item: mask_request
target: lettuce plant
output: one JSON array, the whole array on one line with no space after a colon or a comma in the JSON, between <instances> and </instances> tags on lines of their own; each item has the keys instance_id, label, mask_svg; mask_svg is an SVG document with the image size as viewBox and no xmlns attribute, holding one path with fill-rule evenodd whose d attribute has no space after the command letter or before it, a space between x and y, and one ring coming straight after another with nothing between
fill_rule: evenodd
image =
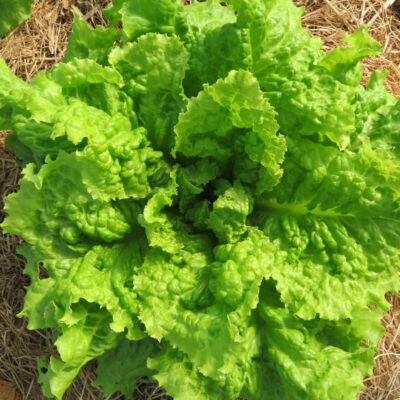
<instances>
[{"instance_id":1,"label":"lettuce plant","mask_svg":"<svg viewBox=\"0 0 400 400\"><path fill-rule=\"evenodd\" d=\"M8 32L11 27L17 26L25 20L28 19L31 13L31 7L33 3L33 0L0 0L0 36Z\"/></svg>"},{"instance_id":2,"label":"lettuce plant","mask_svg":"<svg viewBox=\"0 0 400 400\"><path fill-rule=\"evenodd\" d=\"M77 15L65 59L46 74L40 73L28 84L13 76L2 60L0 64L0 129L13 129L7 140L24 167L20 190L7 197L5 231L22 236L29 245L18 250L27 260L26 273L31 277L22 314L29 318L29 329L54 328L59 357L38 361L44 395L60 399L81 367L91 359L98 358L97 381L107 395L119 390L131 397L136 380L143 375L154 377L177 400L232 400L240 396L249 400L354 400L365 376L372 373L377 342L382 332L380 317L389 306L383 294L399 289L400 245L400 174L399 151L400 102L382 86L386 71L374 71L366 88L360 85L363 57L381 52L381 46L367 35L365 26L344 38L346 45L325 53L321 49L321 40L309 36L300 25L301 10L287 0L232 0L226 8L214 0L184 6L179 0L117 0L105 10L111 26L92 30ZM38 276L42 266L49 277Z\"/></svg>"}]
</instances>

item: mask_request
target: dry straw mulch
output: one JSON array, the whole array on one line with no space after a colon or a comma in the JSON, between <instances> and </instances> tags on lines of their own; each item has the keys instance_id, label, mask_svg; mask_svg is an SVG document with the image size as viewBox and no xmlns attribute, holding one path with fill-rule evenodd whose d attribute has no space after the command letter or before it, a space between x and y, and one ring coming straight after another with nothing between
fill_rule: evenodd
<instances>
[{"instance_id":1,"label":"dry straw mulch","mask_svg":"<svg viewBox=\"0 0 400 400\"><path fill-rule=\"evenodd\" d=\"M111 0L35 0L33 5L31 18L9 33L0 43L0 56L4 58L15 74L28 81L40 70L47 70L62 59L65 53L69 34L71 30L71 23L73 19L71 8L83 17L93 26L100 24L106 25L106 21L101 12L102 8Z\"/></svg>"},{"instance_id":2,"label":"dry straw mulch","mask_svg":"<svg viewBox=\"0 0 400 400\"><path fill-rule=\"evenodd\" d=\"M311 35L321 37L324 43L323 50L329 50L342 43L342 38L346 32L352 32L361 25L370 25L369 33L382 44L384 50L381 55L368 57L363 61L364 69L364 79L363 83L367 83L367 78L374 69L388 69L390 73L385 82L388 89L400 98L400 0L387 0L294 0L297 5L306 5L306 12L303 17L303 25Z\"/></svg>"},{"instance_id":3,"label":"dry straw mulch","mask_svg":"<svg viewBox=\"0 0 400 400\"><path fill-rule=\"evenodd\" d=\"M44 400L37 383L36 358L40 355L49 355L51 351L50 331L27 331L27 320L14 318L23 306L24 287L30 282L23 274L24 260L15 253L16 246L23 241L16 236L2 235L0 230L0 400L4 398L4 393L13 393L12 386L16 389L22 400ZM353 31L362 24L371 25L370 34L383 44L384 50L383 55L368 57L364 62L364 84L372 70L385 68L391 71L385 82L387 88L400 97L400 5L392 4L394 0L295 0L296 5L306 5L306 12L303 17L303 24L310 34L323 38L324 49L328 50L340 44L344 33ZM106 22L100 10L109 0L36 0L33 7L32 18L0 40L0 57L4 58L17 75L29 81L39 70L47 70L62 58L65 51L72 20L71 8L83 16L92 26ZM400 400L400 295L387 294L389 300L394 307L382 317L386 332L379 344L379 351L373 377L366 378L367 389L360 394L359 400ZM20 173L12 152L1 144L4 133L0 132L0 222L4 217L3 207L6 194L17 189ZM82 370L65 396L65 400L103 400L101 391L91 386L94 376L95 362L91 362ZM168 396L154 383L142 378L134 395L134 400L166 400ZM124 396L117 394L106 400L124 400ZM4 381L10 382L12 387L5 385Z\"/></svg>"}]
</instances>

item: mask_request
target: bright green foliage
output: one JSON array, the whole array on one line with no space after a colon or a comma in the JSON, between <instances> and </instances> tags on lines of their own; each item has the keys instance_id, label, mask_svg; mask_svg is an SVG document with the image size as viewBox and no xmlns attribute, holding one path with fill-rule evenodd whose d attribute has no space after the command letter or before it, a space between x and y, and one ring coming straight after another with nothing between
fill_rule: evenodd
<instances>
[{"instance_id":1,"label":"bright green foliage","mask_svg":"<svg viewBox=\"0 0 400 400\"><path fill-rule=\"evenodd\" d=\"M124 47L114 49L110 56L110 62L122 75L126 83L126 92L132 96L139 120L147 130L153 144L157 148L161 147L168 153L174 141L172 133L178 118L179 111L184 107L184 95L182 85L182 81L187 68L188 54L183 45L177 38L164 35L146 34L138 39L136 43L127 43Z\"/></svg>"},{"instance_id":2,"label":"bright green foliage","mask_svg":"<svg viewBox=\"0 0 400 400\"><path fill-rule=\"evenodd\" d=\"M34 0L0 0L0 36L3 35L9 31L11 27L15 27L22 23L24 20L28 19L31 13L31 8Z\"/></svg>"},{"instance_id":3,"label":"bright green foliage","mask_svg":"<svg viewBox=\"0 0 400 400\"><path fill-rule=\"evenodd\" d=\"M70 36L67 51L64 57L64 62L72 61L74 58L85 59L87 58L95 60L99 64L104 65L108 64L108 55L115 41L119 38L120 34L117 29L106 29L102 26L98 26L94 29L91 29L83 18L80 17L73 11L74 17L74 21L72 25L73 32Z\"/></svg>"},{"instance_id":4,"label":"bright green foliage","mask_svg":"<svg viewBox=\"0 0 400 400\"><path fill-rule=\"evenodd\" d=\"M97 384L103 387L106 397L118 390L131 397L137 379L144 375L157 379L176 400L233 400L240 396L249 400L354 400L365 376L372 372L382 312L388 308L384 293L399 290L400 246L400 117L400 102L383 88L384 71L374 71L366 88L361 86L361 58L381 51L363 27L343 39L348 45L323 53L320 39L310 38L300 25L301 12L290 0L232 0L227 7L214 0L184 6L180 0L115 0L105 11L111 26L92 29L76 15L65 60L46 74L40 72L29 85L12 75L4 61L0 61L0 129L13 129L7 140L24 168L20 191L7 197L4 231L21 235L29 245L18 250L27 260L26 272L31 278L22 315L28 316L30 329L54 327L59 358L39 359L44 395L59 399L85 362L98 357ZM48 271L48 278L39 279L39 264Z\"/></svg>"},{"instance_id":5,"label":"bright green foliage","mask_svg":"<svg viewBox=\"0 0 400 400\"><path fill-rule=\"evenodd\" d=\"M93 384L102 386L105 396L111 395L117 391L121 391L129 398L132 394L136 385L136 381L144 375L150 376L155 372L149 368L146 370L146 364L149 357L158 353L160 349L156 341L148 337L142 340L132 341L124 339L118 346L102 355L98 360L98 369L97 367L98 379Z\"/></svg>"}]
</instances>

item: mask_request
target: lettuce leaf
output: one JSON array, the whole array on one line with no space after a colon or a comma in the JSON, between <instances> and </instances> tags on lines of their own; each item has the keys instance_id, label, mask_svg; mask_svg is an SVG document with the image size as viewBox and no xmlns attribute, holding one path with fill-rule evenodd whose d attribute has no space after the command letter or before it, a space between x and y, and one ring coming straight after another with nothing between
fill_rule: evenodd
<instances>
[{"instance_id":1,"label":"lettuce leaf","mask_svg":"<svg viewBox=\"0 0 400 400\"><path fill-rule=\"evenodd\" d=\"M153 145L166 151L170 151L174 143L173 128L177 122L179 113L184 106L184 97L182 85L182 81L187 68L188 54L182 43L175 37L168 37L164 35L150 33L140 37L136 43L129 43L122 47L114 49L110 56L110 62L123 76L126 83L126 90L134 99L136 111L139 119L148 132ZM155 57L148 57L152 53Z\"/></svg>"},{"instance_id":2,"label":"lettuce leaf","mask_svg":"<svg viewBox=\"0 0 400 400\"><path fill-rule=\"evenodd\" d=\"M3 35L9 31L11 27L15 27L22 23L24 20L28 19L31 13L31 8L34 0L0 0L0 8L1 12L0 19L0 36Z\"/></svg>"},{"instance_id":3,"label":"lettuce leaf","mask_svg":"<svg viewBox=\"0 0 400 400\"><path fill-rule=\"evenodd\" d=\"M293 312L305 319L314 318L317 314L327 319L350 318L354 308L375 304L386 308L385 291L396 290L398 284L397 271L400 227L397 220L399 193L397 182L400 172L398 163L371 149L367 142L357 151L340 151L334 147L297 139L288 141L288 152L283 167L286 174L273 192L259 201L255 206L254 223L258 223L269 238L277 243L279 251L274 277L283 300Z\"/></svg>"},{"instance_id":4,"label":"lettuce leaf","mask_svg":"<svg viewBox=\"0 0 400 400\"><path fill-rule=\"evenodd\" d=\"M374 347L362 341L364 337L375 341L382 333L383 327L378 325L372 330L364 330L363 320L359 312L352 321L346 320L337 323L318 318L311 321L305 321L292 314L279 300L279 295L275 290L273 281L269 281L262 287L260 304L258 308L257 322L259 335L259 355L249 372L249 384L242 395L248 399L291 399L295 398L320 399L326 397L344 400L354 398L362 387L362 380L365 375L372 373L371 358L374 354ZM380 314L376 309L362 312L368 315L368 319L380 320Z\"/></svg>"},{"instance_id":5,"label":"lettuce leaf","mask_svg":"<svg viewBox=\"0 0 400 400\"><path fill-rule=\"evenodd\" d=\"M155 371L147 367L147 360L151 357L156 356L159 351L159 346L155 340L149 338L145 338L137 341L131 341L124 339L117 347L105 352L102 356L98 357L98 366L96 370L97 380L92 383L96 386L102 386L105 396L111 395L117 391L121 391L125 396L130 397L135 389L136 381L143 376L151 376ZM131 357L134 353L135 357Z\"/></svg>"},{"instance_id":6,"label":"lettuce leaf","mask_svg":"<svg viewBox=\"0 0 400 400\"><path fill-rule=\"evenodd\" d=\"M111 27L105 28L101 25L97 26L93 29L89 27L88 23L73 10L74 20L72 24L72 32L69 37L67 50L64 57L63 62L67 62L72 61L76 58L81 59L92 59L102 65L108 65L108 56L114 44L121 36L120 31Z\"/></svg>"}]
</instances>

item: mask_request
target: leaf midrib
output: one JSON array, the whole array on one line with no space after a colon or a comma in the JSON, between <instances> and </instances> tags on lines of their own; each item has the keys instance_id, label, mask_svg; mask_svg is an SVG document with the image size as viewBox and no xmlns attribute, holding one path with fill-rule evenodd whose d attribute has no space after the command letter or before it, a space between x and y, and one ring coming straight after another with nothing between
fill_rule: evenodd
<instances>
[{"instance_id":1,"label":"leaf midrib","mask_svg":"<svg viewBox=\"0 0 400 400\"><path fill-rule=\"evenodd\" d=\"M279 203L276 198L271 198L267 200L261 200L257 201L255 205L255 209L263 209L270 212L274 214L278 214L283 215L285 214L299 216L308 215L312 215L321 217L344 218L366 219L373 220L382 220L400 223L400 219L384 216L359 215L351 214L347 214L336 212L332 209L326 210L322 210L317 207L313 209L309 209L307 206L308 203Z\"/></svg>"}]
</instances>

